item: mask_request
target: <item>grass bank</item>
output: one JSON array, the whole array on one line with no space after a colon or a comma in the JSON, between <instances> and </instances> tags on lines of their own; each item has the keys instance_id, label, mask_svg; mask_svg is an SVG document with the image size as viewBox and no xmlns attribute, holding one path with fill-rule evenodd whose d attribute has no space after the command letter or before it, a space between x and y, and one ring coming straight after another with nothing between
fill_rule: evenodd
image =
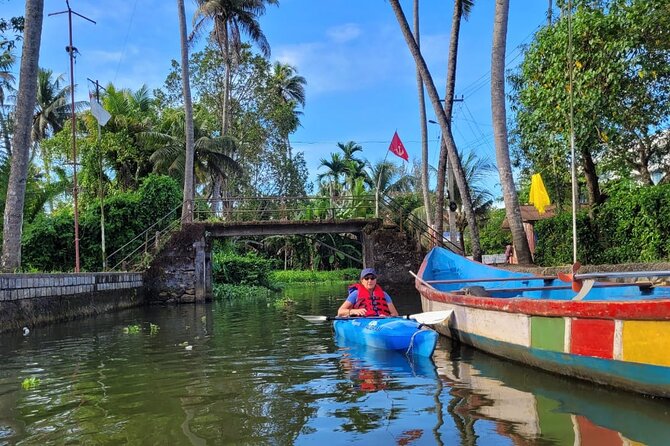
<instances>
[{"instance_id":1,"label":"grass bank","mask_svg":"<svg viewBox=\"0 0 670 446\"><path fill-rule=\"evenodd\" d=\"M284 270L270 271L269 276L270 282L274 284L310 283L338 282L357 281L360 270L353 268L330 271L293 270Z\"/></svg>"}]
</instances>

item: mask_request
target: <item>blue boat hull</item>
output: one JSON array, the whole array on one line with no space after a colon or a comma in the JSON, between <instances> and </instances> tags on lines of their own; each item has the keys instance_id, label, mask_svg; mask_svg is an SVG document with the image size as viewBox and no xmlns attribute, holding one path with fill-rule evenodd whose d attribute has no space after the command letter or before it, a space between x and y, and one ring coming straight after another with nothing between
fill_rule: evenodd
<instances>
[{"instance_id":1,"label":"blue boat hull","mask_svg":"<svg viewBox=\"0 0 670 446\"><path fill-rule=\"evenodd\" d=\"M353 342L373 348L398 351L408 354L428 357L433 354L439 336L437 332L423 327L416 321L398 318L353 318L346 320L336 320L333 324L336 336L349 342Z\"/></svg>"}]
</instances>

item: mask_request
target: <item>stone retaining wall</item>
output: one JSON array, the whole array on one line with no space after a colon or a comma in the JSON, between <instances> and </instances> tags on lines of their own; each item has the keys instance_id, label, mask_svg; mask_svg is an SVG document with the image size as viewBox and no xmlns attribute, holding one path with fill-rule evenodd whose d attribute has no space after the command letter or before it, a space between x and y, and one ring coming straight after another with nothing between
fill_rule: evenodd
<instances>
[{"instance_id":1,"label":"stone retaining wall","mask_svg":"<svg viewBox=\"0 0 670 446\"><path fill-rule=\"evenodd\" d=\"M57 321L62 321L145 304L145 287L142 273L81 273L79 274L0 274L0 332L20 329Z\"/></svg>"}]
</instances>

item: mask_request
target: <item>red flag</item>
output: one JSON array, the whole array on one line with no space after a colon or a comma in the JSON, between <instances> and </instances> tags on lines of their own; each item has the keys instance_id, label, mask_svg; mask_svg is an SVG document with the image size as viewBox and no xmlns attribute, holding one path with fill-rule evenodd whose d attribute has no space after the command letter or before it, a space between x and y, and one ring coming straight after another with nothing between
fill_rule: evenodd
<instances>
[{"instance_id":1,"label":"red flag","mask_svg":"<svg viewBox=\"0 0 670 446\"><path fill-rule=\"evenodd\" d=\"M393 137L390 145L389 150L397 156L408 162L408 154L405 148L396 131Z\"/></svg>"}]
</instances>

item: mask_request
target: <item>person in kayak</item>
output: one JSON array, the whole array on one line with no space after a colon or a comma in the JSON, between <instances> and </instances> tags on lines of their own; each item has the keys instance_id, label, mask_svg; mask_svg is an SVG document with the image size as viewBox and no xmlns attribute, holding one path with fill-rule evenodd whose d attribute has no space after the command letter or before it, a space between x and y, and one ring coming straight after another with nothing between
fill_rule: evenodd
<instances>
[{"instance_id":1,"label":"person in kayak","mask_svg":"<svg viewBox=\"0 0 670 446\"><path fill-rule=\"evenodd\" d=\"M391 298L377 283L377 274L375 269L371 268L366 268L361 271L360 278L360 282L349 287L349 295L338 310L337 315L341 317L364 316L398 316L398 312L393 303Z\"/></svg>"}]
</instances>

